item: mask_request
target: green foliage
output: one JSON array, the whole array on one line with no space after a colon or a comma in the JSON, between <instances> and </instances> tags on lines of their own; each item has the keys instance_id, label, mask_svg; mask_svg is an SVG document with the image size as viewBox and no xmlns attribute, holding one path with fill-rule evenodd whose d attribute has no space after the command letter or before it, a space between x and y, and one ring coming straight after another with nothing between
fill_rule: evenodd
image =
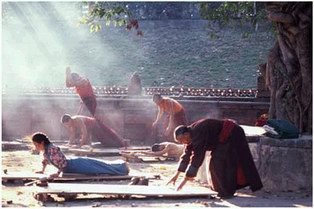
<instances>
[{"instance_id":1,"label":"green foliage","mask_svg":"<svg viewBox=\"0 0 314 209\"><path fill-rule=\"evenodd\" d=\"M249 23L252 27L256 28L257 24L266 20L266 12L263 3L249 2L205 2L200 4L200 13L203 18L209 20L209 28L211 31L210 37L214 37L216 38L220 36L214 36L213 34L218 32L218 30L230 24L234 24L238 26L242 26ZM241 36L244 38L248 38L250 33L246 33Z\"/></svg>"},{"instance_id":2,"label":"green foliage","mask_svg":"<svg viewBox=\"0 0 314 209\"><path fill-rule=\"evenodd\" d=\"M126 29L131 30L129 29L135 28L137 31L137 35L144 35L139 29L138 21L132 18L132 14L128 9L123 7L123 2L119 3L111 2L83 2L84 5L88 6L88 13L81 18L80 23L83 24L88 24L90 27L90 32L99 32L102 28L101 24L103 19L106 26L110 26L112 23L116 27L126 26Z\"/></svg>"}]
</instances>

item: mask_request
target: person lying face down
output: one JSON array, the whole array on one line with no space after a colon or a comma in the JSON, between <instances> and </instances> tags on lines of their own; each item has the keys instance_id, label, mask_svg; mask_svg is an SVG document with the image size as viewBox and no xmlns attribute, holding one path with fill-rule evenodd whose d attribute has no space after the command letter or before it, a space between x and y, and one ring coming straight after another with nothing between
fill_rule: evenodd
<instances>
[{"instance_id":1,"label":"person lying face down","mask_svg":"<svg viewBox=\"0 0 314 209\"><path fill-rule=\"evenodd\" d=\"M128 175L129 169L127 163L121 160L113 161L106 161L93 158L82 158L78 157L74 158L67 158L64 154L60 149L60 148L51 143L48 137L45 133L40 132L36 132L30 137L34 145L36 150L43 153L42 170L35 172L38 173L44 173L47 165L51 164L58 169L57 173L50 175L50 178L60 177L63 173L73 173L82 174L97 175L101 174L114 175Z\"/></svg>"},{"instance_id":2,"label":"person lying face down","mask_svg":"<svg viewBox=\"0 0 314 209\"><path fill-rule=\"evenodd\" d=\"M179 144L170 142L163 142L161 143L157 143L153 144L150 151L140 152L143 154L153 156L163 156L179 158L183 153L184 149L185 146L183 144Z\"/></svg>"}]
</instances>

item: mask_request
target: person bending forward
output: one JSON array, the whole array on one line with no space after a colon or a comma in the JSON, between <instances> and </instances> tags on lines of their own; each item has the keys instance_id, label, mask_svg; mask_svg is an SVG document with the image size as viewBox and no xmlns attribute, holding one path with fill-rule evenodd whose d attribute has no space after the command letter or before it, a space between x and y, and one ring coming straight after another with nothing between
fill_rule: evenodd
<instances>
[{"instance_id":1,"label":"person bending forward","mask_svg":"<svg viewBox=\"0 0 314 209\"><path fill-rule=\"evenodd\" d=\"M185 177L180 183L176 190L182 189L186 182L193 179L196 175L204 159L206 151L211 151L211 158L209 166L209 170L212 182L210 182L214 191L218 192L218 196L225 198L232 197L236 190L250 185L251 190L254 191L261 189L263 185L254 163L246 138L244 131L240 126L236 124L231 120L203 119L188 126L180 126L176 128L174 134L177 142L187 144L184 153L181 158L176 174L172 177L168 183L175 183L181 172L185 172Z\"/></svg>"}]
</instances>

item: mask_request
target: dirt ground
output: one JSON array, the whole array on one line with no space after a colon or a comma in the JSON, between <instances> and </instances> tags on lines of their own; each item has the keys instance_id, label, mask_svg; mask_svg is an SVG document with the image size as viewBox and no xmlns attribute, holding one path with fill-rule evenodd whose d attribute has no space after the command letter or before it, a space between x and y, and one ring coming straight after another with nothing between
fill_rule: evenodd
<instances>
[{"instance_id":1,"label":"dirt ground","mask_svg":"<svg viewBox=\"0 0 314 209\"><path fill-rule=\"evenodd\" d=\"M275 192L263 190L253 193L248 189L239 190L234 198L225 200L221 200L209 198L131 198L131 199L95 197L83 197L77 200L65 201L60 198L53 201L43 203L36 200L33 196L34 186L24 186L21 184L3 184L1 193L2 199L2 207L105 207L128 208L134 207L165 208L173 207L188 208L217 207L312 207L312 192L299 191L289 192ZM33 172L41 169L41 156L33 154L29 151L7 151L2 153L2 170L7 169L8 171ZM175 162L160 162L156 163L130 163L131 172L130 175L154 175L159 174L162 179L149 179L149 185L165 185L166 183L174 173L177 167ZM192 186L207 186L196 181L194 182L188 182L183 189L187 189ZM128 184L130 180L127 181L111 182L100 182L106 184ZM54 166L47 166L47 173L55 172ZM118 159L121 157L101 157L108 160Z\"/></svg>"}]
</instances>

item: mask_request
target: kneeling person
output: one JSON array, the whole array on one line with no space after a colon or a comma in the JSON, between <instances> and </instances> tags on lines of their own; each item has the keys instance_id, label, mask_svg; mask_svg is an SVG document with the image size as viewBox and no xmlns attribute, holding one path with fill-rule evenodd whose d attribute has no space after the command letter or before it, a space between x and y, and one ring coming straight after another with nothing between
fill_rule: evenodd
<instances>
[{"instance_id":1,"label":"kneeling person","mask_svg":"<svg viewBox=\"0 0 314 209\"><path fill-rule=\"evenodd\" d=\"M112 129L103 124L100 120L95 118L79 115L72 116L68 114L64 114L61 119L61 123L65 125L68 129L70 134L69 140L69 144L77 144L76 137L76 133L79 132L80 136L79 142L80 146L87 145L91 145L91 137L101 142L102 145L106 147L121 147L125 146L124 140Z\"/></svg>"}]
</instances>

